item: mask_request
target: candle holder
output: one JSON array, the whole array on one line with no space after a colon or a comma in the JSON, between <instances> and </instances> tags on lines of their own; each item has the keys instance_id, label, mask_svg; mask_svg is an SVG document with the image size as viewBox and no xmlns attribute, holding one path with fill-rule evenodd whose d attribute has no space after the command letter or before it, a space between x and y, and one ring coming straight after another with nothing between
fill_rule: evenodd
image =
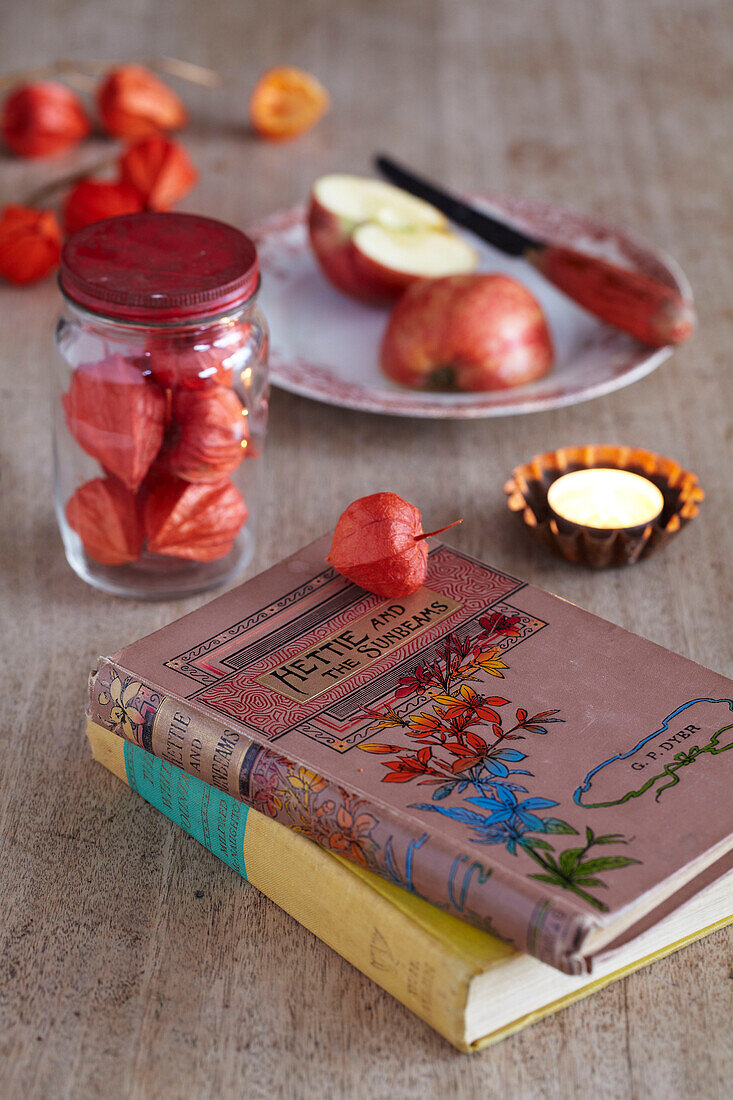
<instances>
[{"instance_id":1,"label":"candle holder","mask_svg":"<svg viewBox=\"0 0 733 1100\"><path fill-rule=\"evenodd\" d=\"M563 448L536 456L527 463L515 468L505 486L510 510L521 514L525 524L538 540L551 551L573 562L597 568L632 564L649 556L663 546L698 514L699 506L705 495L695 475L670 459L642 449L611 445L588 445ZM549 487L561 477L574 470L615 469L641 475L658 488L662 495L663 503L659 514L647 522L627 527L596 528L564 518L552 510L548 502Z\"/></svg>"}]
</instances>

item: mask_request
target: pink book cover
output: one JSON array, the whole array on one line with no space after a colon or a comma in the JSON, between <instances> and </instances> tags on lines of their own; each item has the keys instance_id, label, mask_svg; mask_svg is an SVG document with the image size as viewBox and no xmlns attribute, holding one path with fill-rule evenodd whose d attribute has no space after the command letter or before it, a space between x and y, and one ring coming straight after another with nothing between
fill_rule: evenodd
<instances>
[{"instance_id":1,"label":"pink book cover","mask_svg":"<svg viewBox=\"0 0 733 1100\"><path fill-rule=\"evenodd\" d=\"M675 907L677 893L688 894L731 867L733 804L733 682L442 543L432 540L425 586L408 598L390 600L370 594L342 577L325 563L329 540L325 537L223 596L101 661L90 681L89 715L98 723L361 865L569 973L578 973L605 952Z\"/></svg>"}]
</instances>

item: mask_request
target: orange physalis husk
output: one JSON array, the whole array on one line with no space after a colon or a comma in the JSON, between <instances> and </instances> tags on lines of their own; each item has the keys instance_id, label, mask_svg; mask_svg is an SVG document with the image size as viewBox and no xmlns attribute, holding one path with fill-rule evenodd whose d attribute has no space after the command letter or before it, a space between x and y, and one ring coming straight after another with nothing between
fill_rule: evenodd
<instances>
[{"instance_id":1,"label":"orange physalis husk","mask_svg":"<svg viewBox=\"0 0 733 1100\"><path fill-rule=\"evenodd\" d=\"M180 98L152 72L140 65L128 64L111 69L97 91L97 105L103 127L111 134L118 137L144 137L159 132L179 129L186 124L186 111Z\"/></svg>"},{"instance_id":2,"label":"orange physalis husk","mask_svg":"<svg viewBox=\"0 0 733 1100\"><path fill-rule=\"evenodd\" d=\"M359 499L350 504L338 520L327 560L335 570L370 592L391 598L405 597L416 591L425 581L428 551L425 540L433 534L438 534L461 522L457 521L435 532L423 533L420 511L393 492L380 492Z\"/></svg>"},{"instance_id":3,"label":"orange physalis husk","mask_svg":"<svg viewBox=\"0 0 733 1100\"><path fill-rule=\"evenodd\" d=\"M17 205L9 205L4 209L0 218L0 276L12 283L23 284L33 282L43 277L57 266L61 252L62 234L55 215L51 210L43 211Z\"/></svg>"},{"instance_id":4,"label":"orange physalis husk","mask_svg":"<svg viewBox=\"0 0 733 1100\"><path fill-rule=\"evenodd\" d=\"M140 140L130 147L120 159L121 180L133 187L141 197L147 210L167 211L194 187L198 180L198 174L191 161L186 150L180 143L162 136L153 136Z\"/></svg>"},{"instance_id":5,"label":"orange physalis husk","mask_svg":"<svg viewBox=\"0 0 733 1100\"><path fill-rule=\"evenodd\" d=\"M147 546L151 552L203 562L218 560L231 551L236 537L249 514L242 496L230 480L215 483L193 484L173 478L162 478L151 486L144 505L144 518Z\"/></svg>"},{"instance_id":6,"label":"orange physalis husk","mask_svg":"<svg viewBox=\"0 0 733 1100\"><path fill-rule=\"evenodd\" d=\"M219 385L203 391L185 390L174 391L171 404L171 425L168 431L174 441L161 453L161 463L171 474L190 482L214 482L227 477L238 467L245 455L249 440L248 436L246 410L233 390Z\"/></svg>"},{"instance_id":7,"label":"orange physalis husk","mask_svg":"<svg viewBox=\"0 0 733 1100\"><path fill-rule=\"evenodd\" d=\"M71 89L60 83L49 81L41 81L24 85L11 92L3 104L1 126L4 143L16 154L26 157L44 157L62 152L74 146L90 133L90 124L81 100Z\"/></svg>"},{"instance_id":8,"label":"orange physalis husk","mask_svg":"<svg viewBox=\"0 0 733 1100\"><path fill-rule=\"evenodd\" d=\"M180 387L188 389L201 389L216 384L231 387L235 367L240 365L244 358L242 353L251 335L251 324L245 323L229 326L221 334L215 334L212 344L205 341L197 342L195 337L161 337L151 343L146 349L144 357L140 362L142 369L149 370L157 382L166 387Z\"/></svg>"},{"instance_id":9,"label":"orange physalis husk","mask_svg":"<svg viewBox=\"0 0 733 1100\"><path fill-rule=\"evenodd\" d=\"M128 182L85 179L77 183L67 196L63 209L64 226L69 234L97 221L122 215L141 212L144 207L142 197Z\"/></svg>"},{"instance_id":10,"label":"orange physalis husk","mask_svg":"<svg viewBox=\"0 0 733 1100\"><path fill-rule=\"evenodd\" d=\"M81 539L87 554L96 561L105 565L119 565L139 560L144 534L142 520L135 495L117 480L111 477L93 479L80 487L68 501L65 510L68 523Z\"/></svg>"},{"instance_id":11,"label":"orange physalis husk","mask_svg":"<svg viewBox=\"0 0 733 1100\"><path fill-rule=\"evenodd\" d=\"M329 108L330 100L328 93L316 78L306 71L293 67L283 66L266 71L258 80L251 95L249 106L251 124L260 136L273 140L286 140L300 135L316 124Z\"/></svg>"},{"instance_id":12,"label":"orange physalis husk","mask_svg":"<svg viewBox=\"0 0 733 1100\"><path fill-rule=\"evenodd\" d=\"M137 490L162 445L166 412L165 392L153 382L147 379L123 356L115 354L99 362L80 365L73 374L69 390L62 398L67 424L71 433L82 448L133 492Z\"/></svg>"}]
</instances>

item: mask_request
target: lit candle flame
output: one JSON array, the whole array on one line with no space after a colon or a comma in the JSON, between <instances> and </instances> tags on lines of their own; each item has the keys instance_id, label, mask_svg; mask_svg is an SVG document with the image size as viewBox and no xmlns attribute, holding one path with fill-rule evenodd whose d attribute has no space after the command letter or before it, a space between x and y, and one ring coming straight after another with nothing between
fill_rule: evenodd
<instances>
[{"instance_id":1,"label":"lit candle flame","mask_svg":"<svg viewBox=\"0 0 733 1100\"><path fill-rule=\"evenodd\" d=\"M649 523L660 514L664 503L663 494L649 479L629 471L603 468L579 470L564 475L551 484L548 493L548 503L552 511L561 518L578 525L605 530L627 529Z\"/></svg>"}]
</instances>

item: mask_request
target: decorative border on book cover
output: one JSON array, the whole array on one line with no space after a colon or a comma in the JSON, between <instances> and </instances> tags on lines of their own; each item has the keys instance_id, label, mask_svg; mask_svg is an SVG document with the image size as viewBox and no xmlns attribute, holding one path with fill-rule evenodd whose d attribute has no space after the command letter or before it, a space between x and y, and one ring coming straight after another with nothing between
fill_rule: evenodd
<instances>
[{"instance_id":1,"label":"decorative border on book cover","mask_svg":"<svg viewBox=\"0 0 733 1100\"><path fill-rule=\"evenodd\" d=\"M363 601L363 593L349 584L332 569L328 568L318 575L209 638L164 663L167 667L203 685L215 683L223 677L261 657L263 649L267 652L291 640L305 635L314 626L341 612L346 612ZM317 603L309 602L307 608L299 612L296 605L304 603L314 594L322 594ZM242 637L248 637L246 644L238 648L232 646ZM325 596L321 592L327 586L329 590ZM257 629L264 626L268 627L265 632Z\"/></svg>"},{"instance_id":2,"label":"decorative border on book cover","mask_svg":"<svg viewBox=\"0 0 733 1100\"><path fill-rule=\"evenodd\" d=\"M295 730L339 753L348 752L370 738L369 723L364 716L368 710L391 702L391 685L408 671L416 656L433 661L436 650L449 634L462 640L475 630L478 618L488 610L517 618L517 633L496 643L503 652L515 647L548 624L517 606L516 595L526 586L518 580L444 545L431 552L427 587L404 602L385 601L351 585L330 568L223 631L166 662L167 666L203 685L187 696L202 702L226 718L240 720L245 713L247 725L272 742ZM289 662L302 662L313 650L328 644L336 633L351 631L362 621L375 623L381 651L366 663L346 670L350 654L344 653L344 672L332 683L320 681L315 692L300 700L295 691L287 695L275 678ZM442 610L432 610L436 596L444 598ZM371 666L378 660L380 667L376 677Z\"/></svg>"}]
</instances>

